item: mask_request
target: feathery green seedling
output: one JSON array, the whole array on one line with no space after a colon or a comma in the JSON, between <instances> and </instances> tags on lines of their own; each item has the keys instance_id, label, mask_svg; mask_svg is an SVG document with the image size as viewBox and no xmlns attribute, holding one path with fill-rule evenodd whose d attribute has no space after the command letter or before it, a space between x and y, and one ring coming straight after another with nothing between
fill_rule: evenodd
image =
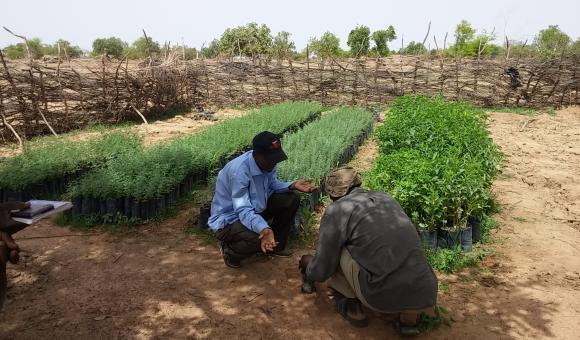
<instances>
[{"instance_id":1,"label":"feathery green seedling","mask_svg":"<svg viewBox=\"0 0 580 340\"><path fill-rule=\"evenodd\" d=\"M34 185L40 184L47 180L89 169L127 153L131 153L140 148L141 142L136 134L125 132L115 132L105 134L101 137L82 142L75 142L54 138L34 142L34 148L26 146L22 154L7 159L0 165L0 189L9 190L21 190Z\"/></svg>"},{"instance_id":2,"label":"feathery green seedling","mask_svg":"<svg viewBox=\"0 0 580 340\"><path fill-rule=\"evenodd\" d=\"M322 107L319 103L309 102L288 102L280 104L266 106L245 116L228 120L195 134L178 138L168 143L149 148L114 159L81 180L72 189L72 197L114 198L127 197L144 200L158 197L168 192L184 181L190 173L208 173L220 167L225 160L238 154L251 145L252 138L260 131L267 130L276 133L281 133L293 127L297 127L320 113Z\"/></svg>"},{"instance_id":3,"label":"feathery green seedling","mask_svg":"<svg viewBox=\"0 0 580 340\"><path fill-rule=\"evenodd\" d=\"M323 179L331 169L337 166L342 154L346 149L355 144L357 138L371 125L373 117L370 112L360 108L354 108L344 107L325 115L317 121L306 126L301 130L284 138L284 149L288 156L288 160L280 164L278 171L280 178L286 180L292 180L298 178L304 178Z\"/></svg>"}]
</instances>

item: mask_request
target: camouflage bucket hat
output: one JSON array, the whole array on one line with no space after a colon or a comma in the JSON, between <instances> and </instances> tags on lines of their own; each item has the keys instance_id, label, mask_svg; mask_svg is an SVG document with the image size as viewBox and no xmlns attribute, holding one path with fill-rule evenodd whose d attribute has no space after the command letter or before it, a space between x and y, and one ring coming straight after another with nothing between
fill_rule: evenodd
<instances>
[{"instance_id":1,"label":"camouflage bucket hat","mask_svg":"<svg viewBox=\"0 0 580 340\"><path fill-rule=\"evenodd\" d=\"M346 195L351 188L361 185L362 181L360 176L355 169L351 167L345 166L336 169L330 172L327 176L325 183L325 190L328 195L335 198L338 198Z\"/></svg>"}]
</instances>

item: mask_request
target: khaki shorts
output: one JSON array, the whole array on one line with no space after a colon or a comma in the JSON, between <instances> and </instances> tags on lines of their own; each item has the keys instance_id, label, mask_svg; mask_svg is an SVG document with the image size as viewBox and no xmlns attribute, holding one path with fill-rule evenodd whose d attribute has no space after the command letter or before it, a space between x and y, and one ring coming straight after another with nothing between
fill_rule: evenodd
<instances>
[{"instance_id":1,"label":"khaki shorts","mask_svg":"<svg viewBox=\"0 0 580 340\"><path fill-rule=\"evenodd\" d=\"M331 287L343 295L348 298L356 298L366 307L377 312L391 314L377 309L369 304L363 294L360 287L359 276L360 268L357 262L352 257L346 248L343 248L341 252L339 268L331 278L330 285ZM406 324L413 324L419 314L424 313L431 315L433 312L433 307L417 310L406 310L400 312L400 319Z\"/></svg>"}]
</instances>

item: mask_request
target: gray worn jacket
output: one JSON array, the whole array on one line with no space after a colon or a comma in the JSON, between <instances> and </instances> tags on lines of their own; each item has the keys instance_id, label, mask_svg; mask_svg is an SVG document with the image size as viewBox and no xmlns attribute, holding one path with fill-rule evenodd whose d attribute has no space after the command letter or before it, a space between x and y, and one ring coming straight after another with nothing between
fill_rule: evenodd
<instances>
[{"instance_id":1,"label":"gray worn jacket","mask_svg":"<svg viewBox=\"0 0 580 340\"><path fill-rule=\"evenodd\" d=\"M426 259L420 239L413 224L395 199L386 193L378 192L368 192L360 188L355 188L347 195L329 205L321 219L319 242L316 254L305 272L309 280L323 282L332 276L338 269L341 251L344 246L360 267L359 279L361 290L368 303L378 310L386 312L397 312L409 309L422 309L436 305L437 289L437 279Z\"/></svg>"}]
</instances>

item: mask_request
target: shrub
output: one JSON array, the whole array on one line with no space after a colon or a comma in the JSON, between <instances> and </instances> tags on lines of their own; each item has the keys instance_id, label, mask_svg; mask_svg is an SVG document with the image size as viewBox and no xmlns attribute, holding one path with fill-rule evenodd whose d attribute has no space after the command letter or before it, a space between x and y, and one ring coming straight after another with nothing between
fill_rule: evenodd
<instances>
[{"instance_id":1,"label":"shrub","mask_svg":"<svg viewBox=\"0 0 580 340\"><path fill-rule=\"evenodd\" d=\"M432 231L440 228L458 230L465 229L469 216L481 217L488 208L489 202L489 191L493 177L497 174L501 156L497 146L491 140L485 126L485 117L483 112L465 103L449 103L440 98L416 97L401 97L395 101L384 125L377 129L376 136L380 151L378 162L364 181L371 189L389 191L398 201L417 226Z\"/></svg>"}]
</instances>

